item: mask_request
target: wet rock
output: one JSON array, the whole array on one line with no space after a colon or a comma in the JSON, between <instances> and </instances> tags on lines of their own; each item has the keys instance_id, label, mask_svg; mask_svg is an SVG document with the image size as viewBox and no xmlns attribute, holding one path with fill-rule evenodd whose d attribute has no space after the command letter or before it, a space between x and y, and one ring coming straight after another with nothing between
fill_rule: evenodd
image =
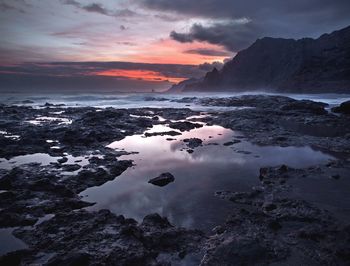
<instances>
[{"instance_id":1,"label":"wet rock","mask_svg":"<svg viewBox=\"0 0 350 266\"><path fill-rule=\"evenodd\" d=\"M329 105L324 103L319 102L315 102L307 100L302 100L298 101L295 101L282 106L281 109L281 110L286 111L300 111L309 112L313 114L320 115L327 114L327 112L324 108Z\"/></svg>"},{"instance_id":2,"label":"wet rock","mask_svg":"<svg viewBox=\"0 0 350 266\"><path fill-rule=\"evenodd\" d=\"M146 137L159 136L177 136L182 134L176 131L167 131L165 132L153 132L151 133L147 132L144 134Z\"/></svg>"},{"instance_id":3,"label":"wet rock","mask_svg":"<svg viewBox=\"0 0 350 266\"><path fill-rule=\"evenodd\" d=\"M46 107L61 107L66 105L64 104L54 104L46 102L43 106Z\"/></svg>"},{"instance_id":4,"label":"wet rock","mask_svg":"<svg viewBox=\"0 0 350 266\"><path fill-rule=\"evenodd\" d=\"M67 157L63 157L57 160L57 162L61 164L62 164L68 161L68 158Z\"/></svg>"},{"instance_id":5,"label":"wet rock","mask_svg":"<svg viewBox=\"0 0 350 266\"><path fill-rule=\"evenodd\" d=\"M78 164L64 164L66 165L62 165L62 169L63 171L72 172L79 170L82 167Z\"/></svg>"},{"instance_id":6,"label":"wet rock","mask_svg":"<svg viewBox=\"0 0 350 266\"><path fill-rule=\"evenodd\" d=\"M50 256L41 258L41 264L56 265L93 265L98 261L100 265L158 265L162 260L160 254L166 255L168 263L181 263L182 257L178 254L192 254L198 252L201 244L205 238L201 232L194 230L188 230L172 226L167 219L155 214L146 216L141 224L131 219L126 219L122 216L117 216L105 209L98 212L91 213L84 211L58 214L51 219L38 225L35 229L19 229L15 231L15 235L27 243L30 247L34 254L53 254ZM36 264L39 260L38 256L24 256L20 257L21 263Z\"/></svg>"},{"instance_id":7,"label":"wet rock","mask_svg":"<svg viewBox=\"0 0 350 266\"><path fill-rule=\"evenodd\" d=\"M346 102L341 103L341 105L337 107L332 108L332 111L336 113L349 114L350 114L350 101L346 101Z\"/></svg>"},{"instance_id":8,"label":"wet rock","mask_svg":"<svg viewBox=\"0 0 350 266\"><path fill-rule=\"evenodd\" d=\"M183 142L185 142L188 147L192 149L198 147L202 145L203 141L201 139L197 138L190 138L188 139L184 139Z\"/></svg>"},{"instance_id":9,"label":"wet rock","mask_svg":"<svg viewBox=\"0 0 350 266\"><path fill-rule=\"evenodd\" d=\"M293 178L305 178L305 173L318 175L314 168L306 169L295 169L284 165L277 167L268 167L260 169L259 177L262 183L261 188L255 188L250 192L217 192L216 195L224 199L230 200L236 204L247 204L247 209L235 209L234 213L221 228L221 233L210 237L206 244L206 253L203 260L204 265L263 265L273 263L281 263L291 265L347 265L349 258L345 250L349 249L349 235L348 227L341 224L327 211L319 208L303 200L290 198L284 193L287 185L281 184L281 180L287 181ZM260 254L260 249L265 256L255 256ZM240 246L245 247L243 251Z\"/></svg>"},{"instance_id":10,"label":"wet rock","mask_svg":"<svg viewBox=\"0 0 350 266\"><path fill-rule=\"evenodd\" d=\"M154 178L149 180L148 183L150 183L154 185L163 187L164 186L168 185L170 183L175 181L175 180L174 176L170 173L163 173L157 177Z\"/></svg>"},{"instance_id":11,"label":"wet rock","mask_svg":"<svg viewBox=\"0 0 350 266\"><path fill-rule=\"evenodd\" d=\"M148 101L169 101L169 99L162 97L158 97L148 96L143 98L145 99L143 100Z\"/></svg>"},{"instance_id":12,"label":"wet rock","mask_svg":"<svg viewBox=\"0 0 350 266\"><path fill-rule=\"evenodd\" d=\"M183 132L184 131L188 131L197 128L203 127L203 125L198 123L193 123L186 121L184 122L173 122L169 123L169 127L176 129L177 129Z\"/></svg>"},{"instance_id":13,"label":"wet rock","mask_svg":"<svg viewBox=\"0 0 350 266\"><path fill-rule=\"evenodd\" d=\"M69 211L84 208L93 204L82 201L78 194L82 191L91 186L100 185L115 178L132 165L132 161L119 161L111 154L106 154L104 158L90 164L88 168L81 171L77 175L72 174L67 177L61 174L65 170L74 171L81 168L79 165L61 165L62 169L54 165L42 166L39 164L30 164L15 168L11 170L2 172L0 178L0 190L6 190L6 193L0 193L0 227L9 227L31 225L35 224L37 220L47 214L54 214L63 211ZM105 169L99 167L100 165L104 165Z\"/></svg>"}]
</instances>

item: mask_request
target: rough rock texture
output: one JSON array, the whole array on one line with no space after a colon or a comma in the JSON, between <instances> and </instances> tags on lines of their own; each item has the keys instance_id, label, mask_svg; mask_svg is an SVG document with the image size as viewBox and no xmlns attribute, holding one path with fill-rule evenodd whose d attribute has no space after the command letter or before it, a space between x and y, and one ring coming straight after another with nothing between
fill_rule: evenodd
<instances>
[{"instance_id":1,"label":"rough rock texture","mask_svg":"<svg viewBox=\"0 0 350 266\"><path fill-rule=\"evenodd\" d=\"M0 194L0 227L9 227L29 225L35 224L39 218L47 214L54 214L58 212L79 209L92 205L92 203L88 203L81 200L77 194L89 187L100 185L115 178L132 165L132 161L118 161L115 155L111 154L101 159L94 157L90 158L91 163L75 175L69 176L62 174L65 165L58 165L52 164L48 166L42 166L39 164L29 164L14 168L7 172L0 174L0 190L6 191Z\"/></svg>"},{"instance_id":2,"label":"rough rock texture","mask_svg":"<svg viewBox=\"0 0 350 266\"><path fill-rule=\"evenodd\" d=\"M157 214L149 214L139 225L134 219L127 219L122 216L117 216L106 210L91 213L84 211L65 213L60 213L48 221L44 222L32 229L17 229L14 234L25 241L29 246L30 252L23 254L13 254L12 259L20 260L23 265L33 264L62 265L163 265L163 264L183 260L187 255L198 251L201 243L205 239L203 234L199 231L173 227L166 218L161 217ZM8 254L7 260L11 259Z\"/></svg>"},{"instance_id":3,"label":"rough rock texture","mask_svg":"<svg viewBox=\"0 0 350 266\"><path fill-rule=\"evenodd\" d=\"M198 82L194 81L189 81L183 86L185 91L196 90L203 91L231 90L235 91L254 90L272 90L282 92L350 92L350 27L348 27L330 34L325 34L317 39L304 38L299 40L275 38L267 38L259 39L248 48L240 52L230 61L226 63L221 71L215 69L211 72L207 73L203 81Z\"/></svg>"},{"instance_id":4,"label":"rough rock texture","mask_svg":"<svg viewBox=\"0 0 350 266\"><path fill-rule=\"evenodd\" d=\"M329 111L324 103L294 100L287 97L275 96L250 95L240 97L218 98L205 98L187 97L178 101L208 106L230 107L227 111L211 112L206 116L196 117L197 124L185 120L190 116L197 116L201 113L185 109L161 109L143 108L126 110L110 108L97 112L95 108L65 108L49 105L42 109L0 105L0 126L8 131L0 136L0 158L11 158L15 155L41 152L56 156L56 161L48 165L30 164L22 165L11 170L0 169L0 227L18 227L13 233L28 245L29 249L12 252L0 257L0 265L26 265L30 264L65 265L122 265L308 265L350 265L350 230L346 220L337 219L331 212L303 198L296 197L293 191L300 189L294 185L307 179L317 182L321 177L336 185L346 179L350 170L350 116L343 114L335 114ZM323 165L300 169L294 169L285 165L261 168L258 174L261 183L248 191L221 191L215 195L232 203L232 214L227 218L227 222L214 228L213 233L204 234L198 231L172 227L166 219L155 214L147 215L141 223L112 214L108 211L90 212L81 209L91 205L80 198L77 194L89 187L100 185L115 178L132 165L131 161L122 160L118 157L127 153L106 148L106 144L132 134L142 134L154 125L165 124L184 132L204 125L219 125L240 132L233 140L222 144L229 146L242 140L248 140L258 145L308 146L337 155L339 159ZM29 124L28 120L35 120L39 116L63 117L71 120L72 124L60 124L59 120L53 120L38 126ZM67 160L71 154L82 155L87 162L83 165L76 161ZM201 141L190 139L187 143L197 146ZM51 146L59 146L58 151Z\"/></svg>"},{"instance_id":5,"label":"rough rock texture","mask_svg":"<svg viewBox=\"0 0 350 266\"><path fill-rule=\"evenodd\" d=\"M231 201L238 206L234 214L228 218L225 224L215 228L216 234L210 237L206 244L206 253L201 265L268 265L276 261L280 265L348 265L350 261L349 243L350 239L350 228L348 224L339 222L327 211L320 209L305 201L288 196L286 192L293 189L288 183L290 179L305 178L313 173L314 169L293 169L283 165L278 167L260 168L260 176L261 186L255 187L250 192L217 192L217 196ZM318 173L323 172L319 168Z\"/></svg>"},{"instance_id":6,"label":"rough rock texture","mask_svg":"<svg viewBox=\"0 0 350 266\"><path fill-rule=\"evenodd\" d=\"M200 120L210 125L218 125L238 131L242 133L246 139L256 144L263 145L296 146L303 146L307 145L317 149L327 151L335 154L342 155L350 155L350 117L346 115L336 115L327 111L325 108L327 104L309 101L298 101L284 96L246 95L247 96L222 98L206 98L194 99L193 101L197 103L209 106L238 107L240 109L218 113L213 112L211 116L204 117Z\"/></svg>"},{"instance_id":7,"label":"rough rock texture","mask_svg":"<svg viewBox=\"0 0 350 266\"><path fill-rule=\"evenodd\" d=\"M113 141L121 140L126 136L143 133L146 130L157 124L163 124L165 123L151 118L150 115L158 115L166 119L180 120L192 115L197 115L200 113L186 109L170 109L172 108L156 109L147 108L141 109L121 109L107 108L99 111L95 108L90 107L74 108L65 108L54 106L50 106L40 109L36 109L24 106L9 106L0 104L0 128L6 129L8 135L0 134L0 158L10 158L14 156L35 153L47 153L54 156L62 156L65 151L76 155L84 154L88 151L99 149L104 150L105 146ZM199 126L188 122L180 122L174 125L182 130L188 130ZM41 117L50 117L55 119L35 125L28 122L33 121L39 122ZM52 143L48 143L47 140L54 140L59 149L51 149ZM66 119L71 121L67 124L62 123L60 119ZM19 138L9 137L17 134Z\"/></svg>"}]
</instances>

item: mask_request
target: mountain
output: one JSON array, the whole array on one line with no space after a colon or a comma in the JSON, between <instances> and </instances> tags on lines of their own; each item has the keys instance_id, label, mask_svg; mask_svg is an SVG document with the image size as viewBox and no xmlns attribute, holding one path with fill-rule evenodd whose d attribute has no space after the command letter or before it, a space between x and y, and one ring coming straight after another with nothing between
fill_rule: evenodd
<instances>
[{"instance_id":1,"label":"mountain","mask_svg":"<svg viewBox=\"0 0 350 266\"><path fill-rule=\"evenodd\" d=\"M304 93L311 92L350 92L350 26L330 34L325 34L317 39L305 38L298 40L291 39L273 38L268 37L259 39L248 48L239 52L232 60L226 63L220 72L216 69L206 74L202 81L187 82L183 87L183 91L236 91L257 90Z\"/></svg>"}]
</instances>

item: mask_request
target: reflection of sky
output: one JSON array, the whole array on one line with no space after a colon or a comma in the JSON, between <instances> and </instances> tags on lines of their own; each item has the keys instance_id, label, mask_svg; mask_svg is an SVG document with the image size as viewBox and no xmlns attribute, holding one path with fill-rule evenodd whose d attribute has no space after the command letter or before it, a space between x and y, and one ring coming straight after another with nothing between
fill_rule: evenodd
<instances>
[{"instance_id":1,"label":"reflection of sky","mask_svg":"<svg viewBox=\"0 0 350 266\"><path fill-rule=\"evenodd\" d=\"M175 136L173 141L166 141L167 136L158 136L145 138L141 135L130 136L120 141L112 143L108 147L140 152L136 154L124 156L120 159L133 159L137 166L129 169L116 179L101 186L88 189L81 195L88 196L87 201L97 202L93 209L107 208L117 213L140 220L146 215L153 212L157 212L167 217L174 223L182 226L208 229L215 224L222 222L232 206L229 202L222 201L214 197L214 192L218 190L231 190L240 191L249 189L258 182L257 175L259 167L285 163L293 167L303 167L323 162L332 157L315 151L308 147L260 147L244 142L227 147L222 144L233 139L236 133L228 129L217 126L206 126L189 132L185 132L180 136ZM148 183L149 179L159 175L164 172L171 172L175 177L175 182L161 188ZM203 146L196 148L193 154L187 153L185 144L181 140L192 137L197 137L203 139ZM172 130L165 126L156 126L160 130L165 131ZM248 151L252 154L236 153L238 151ZM208 143L218 143L221 145L208 145Z\"/></svg>"}]
</instances>

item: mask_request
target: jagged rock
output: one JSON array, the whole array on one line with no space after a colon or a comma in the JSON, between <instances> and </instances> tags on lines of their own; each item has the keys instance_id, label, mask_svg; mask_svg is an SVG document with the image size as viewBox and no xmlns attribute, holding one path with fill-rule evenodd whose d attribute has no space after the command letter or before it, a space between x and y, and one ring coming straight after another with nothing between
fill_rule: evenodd
<instances>
[{"instance_id":1,"label":"jagged rock","mask_svg":"<svg viewBox=\"0 0 350 266\"><path fill-rule=\"evenodd\" d=\"M192 82L184 85L183 91L215 91L222 90L241 91L266 89L281 92L293 92L297 93L306 92L349 92L350 82L350 75L349 71L350 63L350 49L349 45L350 39L350 26L329 34L324 34L317 39L305 38L299 40L265 37L256 41L248 48L239 52L232 60L227 62L220 71L214 70L207 73L203 79L198 82Z\"/></svg>"}]
</instances>

